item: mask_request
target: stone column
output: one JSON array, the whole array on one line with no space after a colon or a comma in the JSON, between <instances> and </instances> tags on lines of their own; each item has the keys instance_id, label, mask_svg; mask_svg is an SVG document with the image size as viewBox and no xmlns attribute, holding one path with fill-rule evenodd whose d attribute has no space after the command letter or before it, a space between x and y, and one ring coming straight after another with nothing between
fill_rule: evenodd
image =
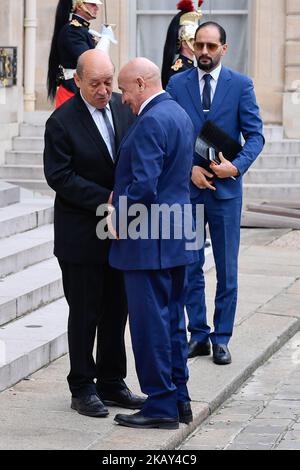
<instances>
[{"instance_id":1,"label":"stone column","mask_svg":"<svg viewBox=\"0 0 300 470\"><path fill-rule=\"evenodd\" d=\"M25 7L25 18L24 22L25 32L25 49L24 80L24 101L25 111L30 112L35 111L35 86L36 64L36 31L37 27L36 4L36 0L26 0Z\"/></svg>"},{"instance_id":2,"label":"stone column","mask_svg":"<svg viewBox=\"0 0 300 470\"><path fill-rule=\"evenodd\" d=\"M286 31L285 85L283 104L283 123L286 138L300 139L300 4L299 0L287 0Z\"/></svg>"},{"instance_id":3,"label":"stone column","mask_svg":"<svg viewBox=\"0 0 300 470\"><path fill-rule=\"evenodd\" d=\"M15 1L0 0L1 13L0 18L0 46L12 46L17 47L17 86L0 89L0 164L4 163L5 150L10 148L11 144L11 138L18 133L18 123L22 121L23 115L23 27L24 13L23 0L13 0Z\"/></svg>"},{"instance_id":4,"label":"stone column","mask_svg":"<svg viewBox=\"0 0 300 470\"><path fill-rule=\"evenodd\" d=\"M282 124L283 95L284 87L285 45L286 35L285 31L286 25L286 17L285 4L286 0L251 0L250 5L251 10L250 17L250 74L254 79L257 97L260 105L263 119L266 124ZM300 0L295 0L296 4Z\"/></svg>"}]
</instances>

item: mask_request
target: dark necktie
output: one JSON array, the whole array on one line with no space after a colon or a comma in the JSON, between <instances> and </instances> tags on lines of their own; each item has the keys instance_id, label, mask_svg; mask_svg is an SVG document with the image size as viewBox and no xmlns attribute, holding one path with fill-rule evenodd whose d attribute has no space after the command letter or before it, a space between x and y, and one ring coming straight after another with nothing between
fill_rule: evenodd
<instances>
[{"instance_id":1,"label":"dark necktie","mask_svg":"<svg viewBox=\"0 0 300 470\"><path fill-rule=\"evenodd\" d=\"M112 158L114 162L116 158L116 149L115 136L113 128L109 119L107 115L106 108L104 108L99 110L102 114L104 119L105 125L106 125L109 136L112 152Z\"/></svg>"},{"instance_id":2,"label":"dark necktie","mask_svg":"<svg viewBox=\"0 0 300 470\"><path fill-rule=\"evenodd\" d=\"M210 110L211 106L211 84L210 84L212 77L210 74L206 74L203 78L205 82L205 85L203 91L202 103L204 112L206 111L207 112Z\"/></svg>"}]
</instances>

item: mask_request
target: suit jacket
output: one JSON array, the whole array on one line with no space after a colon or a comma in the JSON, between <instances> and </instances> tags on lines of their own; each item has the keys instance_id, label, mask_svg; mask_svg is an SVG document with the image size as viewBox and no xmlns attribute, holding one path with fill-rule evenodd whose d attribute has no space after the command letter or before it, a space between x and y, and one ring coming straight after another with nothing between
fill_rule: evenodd
<instances>
[{"instance_id":1,"label":"suit jacket","mask_svg":"<svg viewBox=\"0 0 300 470\"><path fill-rule=\"evenodd\" d=\"M95 264L107 262L108 257L109 241L100 241L96 235L96 226L100 219L95 215L98 206L107 202L114 185L115 165L111 158L107 147L79 93L55 111L46 123L44 161L44 168L46 179L50 187L56 192L54 221L55 235L54 254L62 260L77 263L90 263ZM121 103L121 95L113 93L110 103L115 128L117 149L129 125L134 121L134 117L129 108Z\"/></svg>"},{"instance_id":2,"label":"suit jacket","mask_svg":"<svg viewBox=\"0 0 300 470\"><path fill-rule=\"evenodd\" d=\"M206 120L212 121L234 139L241 142L241 133L246 141L242 151L233 162L239 171L241 176L235 181L231 179L215 179L216 192L215 197L219 199L229 199L242 196L242 177L261 152L264 145L263 126L254 92L253 83L251 79L223 66L221 71L211 109L206 119L205 118L201 102L198 69L185 72L171 78L167 90L176 101L186 110L194 125L194 143ZM191 183L191 194L192 198L198 197L202 191ZM194 165L201 166L201 157L194 155Z\"/></svg>"},{"instance_id":3,"label":"suit jacket","mask_svg":"<svg viewBox=\"0 0 300 470\"><path fill-rule=\"evenodd\" d=\"M113 205L115 206L117 217L126 215L121 207L119 197L125 195L129 209L135 204L142 204L149 209L152 204L166 204L170 206L177 203L181 208L190 202L189 184L193 155L193 126L190 119L181 107L165 93L156 97L148 104L123 140L120 149L120 158L117 166ZM110 263L113 267L124 270L157 270L186 265L197 260L196 252L186 250L186 239L184 235L179 241L173 236L176 219L171 218L171 235L169 240L162 238L162 216L157 224L158 230L158 239L121 239L113 242L110 255ZM151 228L151 217L149 212L141 218ZM192 211L186 214L188 221L192 226ZM121 237L121 229L123 224L119 224L118 229Z\"/></svg>"}]
</instances>

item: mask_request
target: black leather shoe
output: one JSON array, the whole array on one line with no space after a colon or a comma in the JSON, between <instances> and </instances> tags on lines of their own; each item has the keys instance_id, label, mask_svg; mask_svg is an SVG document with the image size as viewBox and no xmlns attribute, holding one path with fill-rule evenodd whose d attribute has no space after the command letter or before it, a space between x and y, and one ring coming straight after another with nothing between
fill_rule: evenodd
<instances>
[{"instance_id":1,"label":"black leather shoe","mask_svg":"<svg viewBox=\"0 0 300 470\"><path fill-rule=\"evenodd\" d=\"M193 420L193 415L190 402L178 402L177 407L178 407L179 421L181 423L188 424L192 422Z\"/></svg>"},{"instance_id":2,"label":"black leather shoe","mask_svg":"<svg viewBox=\"0 0 300 470\"><path fill-rule=\"evenodd\" d=\"M133 394L128 388L123 388L125 389L118 390L114 392L106 393L102 392L98 392L98 394L101 399L106 406L114 406L129 409L141 409L147 399Z\"/></svg>"},{"instance_id":3,"label":"black leather shoe","mask_svg":"<svg viewBox=\"0 0 300 470\"><path fill-rule=\"evenodd\" d=\"M188 354L188 358L193 358L199 356L209 356L211 353L211 347L209 339L208 341L204 342L202 342L190 341L189 345Z\"/></svg>"},{"instance_id":4,"label":"black leather shoe","mask_svg":"<svg viewBox=\"0 0 300 470\"><path fill-rule=\"evenodd\" d=\"M104 417L108 416L109 412L99 398L95 393L94 395L90 395L80 398L76 398L72 397L71 406L72 409L77 411L79 414L91 417Z\"/></svg>"},{"instance_id":5,"label":"black leather shoe","mask_svg":"<svg viewBox=\"0 0 300 470\"><path fill-rule=\"evenodd\" d=\"M116 415L114 419L120 425L133 428L148 429L156 428L173 430L179 428L179 423L178 419L166 418L151 418L145 417L139 412L132 415L128 415L120 414Z\"/></svg>"},{"instance_id":6,"label":"black leather shoe","mask_svg":"<svg viewBox=\"0 0 300 470\"><path fill-rule=\"evenodd\" d=\"M232 360L230 352L227 345L220 344L216 344L214 345L213 346L213 360L215 364L220 365L227 365L231 364Z\"/></svg>"}]
</instances>

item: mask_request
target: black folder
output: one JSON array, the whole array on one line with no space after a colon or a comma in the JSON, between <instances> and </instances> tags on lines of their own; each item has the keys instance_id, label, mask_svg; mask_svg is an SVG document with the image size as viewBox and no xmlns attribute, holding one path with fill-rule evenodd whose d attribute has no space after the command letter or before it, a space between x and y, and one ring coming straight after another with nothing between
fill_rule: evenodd
<instances>
[{"instance_id":1,"label":"black folder","mask_svg":"<svg viewBox=\"0 0 300 470\"><path fill-rule=\"evenodd\" d=\"M208 170L211 163L213 161L220 163L218 155L221 151L227 160L233 161L243 148L240 143L231 138L231 137L211 121L207 121L203 127L196 141L195 150L197 156L201 157L199 164Z\"/></svg>"}]
</instances>

